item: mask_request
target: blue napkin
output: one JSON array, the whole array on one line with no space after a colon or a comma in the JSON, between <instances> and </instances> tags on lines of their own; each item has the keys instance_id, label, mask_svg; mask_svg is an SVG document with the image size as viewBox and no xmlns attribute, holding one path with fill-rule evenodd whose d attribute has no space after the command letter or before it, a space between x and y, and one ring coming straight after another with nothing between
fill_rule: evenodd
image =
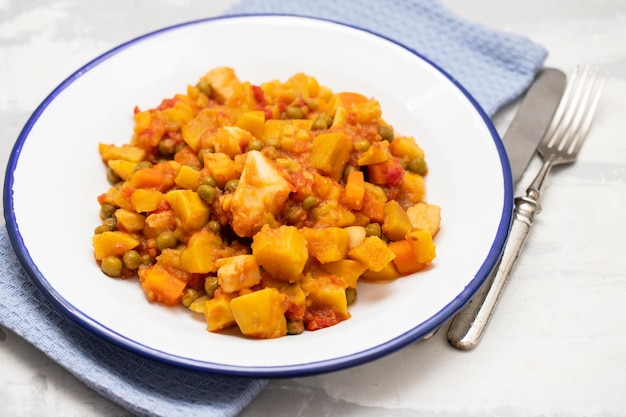
<instances>
[{"instance_id":1,"label":"blue napkin","mask_svg":"<svg viewBox=\"0 0 626 417\"><path fill-rule=\"evenodd\" d=\"M22 269L13 251L5 227L0 227L0 324L20 335L93 389L137 415L172 416L236 416L263 388L268 381L262 380L206 374L177 368L135 355L94 336L63 316L36 288ZM460 19L435 0L396 0L381 2L362 0L244 0L228 10L229 14L252 13L288 13L321 17L365 28L395 40L419 52L445 70L466 88L489 115L493 115L497 110L523 93L544 61L547 53L544 48L521 36L494 30Z\"/></svg>"}]
</instances>

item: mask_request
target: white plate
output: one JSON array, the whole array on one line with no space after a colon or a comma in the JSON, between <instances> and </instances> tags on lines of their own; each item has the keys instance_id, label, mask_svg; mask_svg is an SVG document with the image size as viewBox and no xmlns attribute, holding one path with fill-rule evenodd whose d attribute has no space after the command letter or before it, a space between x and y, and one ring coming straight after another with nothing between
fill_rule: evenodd
<instances>
[{"instance_id":1,"label":"white plate","mask_svg":"<svg viewBox=\"0 0 626 417\"><path fill-rule=\"evenodd\" d=\"M84 66L55 89L33 114L19 137L10 158L5 185L5 217L13 245L25 269L40 288L61 311L93 333L141 355L185 367L221 373L260 376L306 375L340 369L372 360L418 340L439 327L469 300L496 262L507 235L512 206L512 179L503 146L487 116L462 87L416 52L367 31L321 20L289 16L243 16L204 20L167 28L123 44ZM204 320L186 311L148 303L137 281L105 278L93 258L91 239L94 228L99 222L96 196L108 188L96 143L126 143L131 135L133 107L150 108L159 104L161 99L183 91L209 69L222 65L233 67L241 79L258 83L272 79L285 79L297 72L306 72L335 91L357 91L380 100L384 118L403 134L414 136L425 150L430 170L427 179L427 200L442 206L442 229L436 239L438 257L430 270L386 284L365 284L359 286L359 301L351 308L352 318L328 329L272 340L255 340L206 332Z\"/></svg>"}]
</instances>

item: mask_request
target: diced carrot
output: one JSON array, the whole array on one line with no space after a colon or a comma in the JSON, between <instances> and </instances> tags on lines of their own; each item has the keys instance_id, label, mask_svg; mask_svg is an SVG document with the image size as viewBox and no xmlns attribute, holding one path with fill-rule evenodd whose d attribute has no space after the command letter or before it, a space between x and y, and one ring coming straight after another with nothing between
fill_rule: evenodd
<instances>
[{"instance_id":1,"label":"diced carrot","mask_svg":"<svg viewBox=\"0 0 626 417\"><path fill-rule=\"evenodd\" d=\"M365 102L369 100L368 98L361 94L353 92L341 92L336 94L337 97L342 105L348 107L353 104L357 104Z\"/></svg>"},{"instance_id":2,"label":"diced carrot","mask_svg":"<svg viewBox=\"0 0 626 417\"><path fill-rule=\"evenodd\" d=\"M423 269L426 265L418 261L417 257L414 251L412 243L405 239L406 240L402 240L389 242L388 246L395 255L393 261L401 275L406 275L417 272Z\"/></svg>"},{"instance_id":3,"label":"diced carrot","mask_svg":"<svg viewBox=\"0 0 626 417\"><path fill-rule=\"evenodd\" d=\"M364 176L362 171L352 171L348 176L345 187L345 190L342 199L343 204L350 209L355 210L360 210L362 206L365 191L364 182Z\"/></svg>"},{"instance_id":4,"label":"diced carrot","mask_svg":"<svg viewBox=\"0 0 626 417\"><path fill-rule=\"evenodd\" d=\"M164 179L164 172L160 170L152 168L146 169L140 169L134 173L131 179L131 185L136 188L158 188L162 183Z\"/></svg>"}]
</instances>

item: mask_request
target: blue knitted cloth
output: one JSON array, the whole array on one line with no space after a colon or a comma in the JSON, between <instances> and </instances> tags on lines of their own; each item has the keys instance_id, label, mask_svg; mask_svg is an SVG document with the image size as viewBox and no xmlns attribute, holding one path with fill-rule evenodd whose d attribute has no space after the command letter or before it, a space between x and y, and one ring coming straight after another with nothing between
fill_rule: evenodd
<instances>
[{"instance_id":1,"label":"blue knitted cloth","mask_svg":"<svg viewBox=\"0 0 626 417\"><path fill-rule=\"evenodd\" d=\"M57 311L27 278L12 249L6 230L3 226L0 230L0 324L22 336L94 390L138 415L173 416L235 416L262 390L267 381L262 380L205 374L177 368L135 355L103 341L87 332ZM454 15L436 0L394 0L382 2L363 0L244 0L229 10L229 14L254 13L285 13L315 16L343 22L379 33L417 51L444 69L467 89L488 114L492 115L503 105L519 96L528 87L547 54L545 49L523 37L490 29L464 20Z\"/></svg>"}]
</instances>

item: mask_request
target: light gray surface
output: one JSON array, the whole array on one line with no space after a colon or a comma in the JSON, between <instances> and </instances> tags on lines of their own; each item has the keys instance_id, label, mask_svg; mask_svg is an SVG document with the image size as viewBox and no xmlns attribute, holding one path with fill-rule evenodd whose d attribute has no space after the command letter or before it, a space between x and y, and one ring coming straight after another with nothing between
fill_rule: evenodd
<instances>
[{"instance_id":1,"label":"light gray surface","mask_svg":"<svg viewBox=\"0 0 626 417\"><path fill-rule=\"evenodd\" d=\"M477 350L462 353L448 346L443 330L428 341L415 344L378 361L349 370L315 377L272 381L267 389L242 413L241 417L271 416L386 416L393 417L416 416L626 416L626 317L623 306L626 295L625 221L623 214L626 203L626 146L624 142L626 97L626 3L620 0L511 0L443 0L450 8L468 19L528 36L547 47L550 53L546 65L569 71L577 64L597 63L611 73L594 127L576 165L554 171L542 200L543 209L488 331ZM217 14L233 2L192 0L92 1L67 0L63 2L0 0L0 167L3 173L12 144L32 111L59 82L84 63L121 42L162 26ZM0 416L128 416L126 411L91 391L33 347L10 332L0 328ZM496 125L502 132L511 117L510 108L496 116ZM522 178L518 193L528 184L534 171ZM532 162L530 170L538 168L538 161Z\"/></svg>"}]
</instances>

